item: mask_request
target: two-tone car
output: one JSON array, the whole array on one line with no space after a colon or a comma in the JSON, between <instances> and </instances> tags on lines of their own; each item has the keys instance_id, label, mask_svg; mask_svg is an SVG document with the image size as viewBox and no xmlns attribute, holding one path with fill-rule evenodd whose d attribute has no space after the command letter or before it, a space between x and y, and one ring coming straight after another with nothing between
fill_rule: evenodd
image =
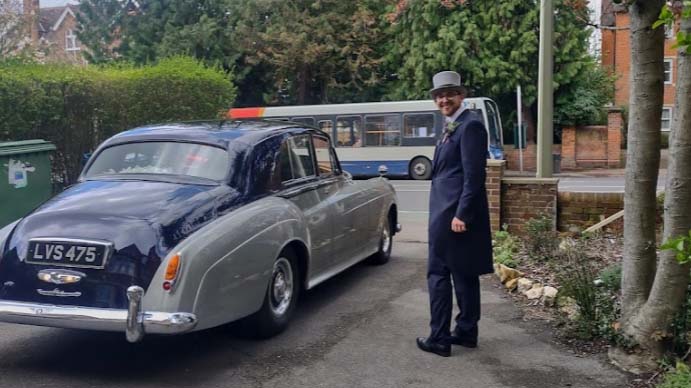
<instances>
[{"instance_id":1,"label":"two-tone car","mask_svg":"<svg viewBox=\"0 0 691 388\"><path fill-rule=\"evenodd\" d=\"M284 330L295 308L298 295L363 260L382 265L390 259L393 235L399 230L395 190L384 177L355 182L341 167L328 135L316 129L293 123L260 121L225 121L151 125L123 132L103 142L86 163L78 182L25 216L0 230L0 321L43 326L123 332L131 343L141 340L145 334L176 334L206 329L243 319L263 338Z\"/></svg>"}]
</instances>

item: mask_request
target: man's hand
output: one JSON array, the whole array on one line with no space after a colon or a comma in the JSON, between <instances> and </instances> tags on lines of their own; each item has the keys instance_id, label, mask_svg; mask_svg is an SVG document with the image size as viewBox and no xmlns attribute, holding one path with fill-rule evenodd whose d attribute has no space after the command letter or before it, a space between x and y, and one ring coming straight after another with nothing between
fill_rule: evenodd
<instances>
[{"instance_id":1,"label":"man's hand","mask_svg":"<svg viewBox=\"0 0 691 388\"><path fill-rule=\"evenodd\" d=\"M451 226L452 231L458 233L462 233L466 231L466 223L456 217L454 217L452 221Z\"/></svg>"}]
</instances>

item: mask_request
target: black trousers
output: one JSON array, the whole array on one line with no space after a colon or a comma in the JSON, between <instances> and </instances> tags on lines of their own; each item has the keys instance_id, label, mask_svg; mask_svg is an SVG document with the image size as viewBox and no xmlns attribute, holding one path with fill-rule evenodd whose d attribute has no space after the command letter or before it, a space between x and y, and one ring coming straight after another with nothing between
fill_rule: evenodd
<instances>
[{"instance_id":1,"label":"black trousers","mask_svg":"<svg viewBox=\"0 0 691 388\"><path fill-rule=\"evenodd\" d=\"M446 343L450 334L450 326L452 317L453 299L452 292L455 292L458 305L460 311L455 320L456 322L455 333L467 337L476 338L481 309L480 304L480 289L479 276L475 275L466 276L449 269L441 258L430 257L428 264L428 272L427 276L430 301L431 320L430 324L431 330L430 339L436 342Z\"/></svg>"}]
</instances>

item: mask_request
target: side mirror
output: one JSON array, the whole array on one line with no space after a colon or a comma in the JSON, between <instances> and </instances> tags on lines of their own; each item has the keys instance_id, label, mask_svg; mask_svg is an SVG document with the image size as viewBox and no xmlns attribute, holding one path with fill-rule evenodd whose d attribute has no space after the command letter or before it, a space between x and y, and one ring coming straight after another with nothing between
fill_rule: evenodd
<instances>
[{"instance_id":1,"label":"side mirror","mask_svg":"<svg viewBox=\"0 0 691 388\"><path fill-rule=\"evenodd\" d=\"M384 177L388 172L388 167L385 165L380 165L378 168L378 170L380 177Z\"/></svg>"}]
</instances>

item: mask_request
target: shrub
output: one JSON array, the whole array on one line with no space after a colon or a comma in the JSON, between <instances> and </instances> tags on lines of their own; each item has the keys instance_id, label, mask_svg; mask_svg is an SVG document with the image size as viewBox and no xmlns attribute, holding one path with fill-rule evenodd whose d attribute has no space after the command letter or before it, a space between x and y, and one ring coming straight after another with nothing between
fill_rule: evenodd
<instances>
[{"instance_id":1,"label":"shrub","mask_svg":"<svg viewBox=\"0 0 691 388\"><path fill-rule=\"evenodd\" d=\"M602 282L604 287L608 290L612 292L617 292L621 289L622 271L622 266L620 263L616 263L609 266L603 269L600 273L598 277Z\"/></svg>"},{"instance_id":2,"label":"shrub","mask_svg":"<svg viewBox=\"0 0 691 388\"><path fill-rule=\"evenodd\" d=\"M672 350L678 355L684 355L691 347L691 282L687 289L685 302L677 313L672 322L670 331L672 336Z\"/></svg>"},{"instance_id":3,"label":"shrub","mask_svg":"<svg viewBox=\"0 0 691 388\"><path fill-rule=\"evenodd\" d=\"M214 118L219 117L219 112L230 107L235 97L236 90L232 83L232 76L217 69L205 67L194 59L182 57L177 57L164 60L154 65L139 67L120 65L116 67L81 67L57 64L45 65L12 61L0 62L0 141L34 139L43 139L53 142L57 148L53 163L54 176L64 184L71 184L79 174L84 153L94 149L100 142L121 131L140 125L161 122Z\"/></svg>"},{"instance_id":4,"label":"shrub","mask_svg":"<svg viewBox=\"0 0 691 388\"><path fill-rule=\"evenodd\" d=\"M592 265L592 261L586 256L583 242L579 241L567 247L561 252L558 263L557 276L558 281L561 286L560 297L568 297L573 298L579 308L579 314L576 320L576 333L579 337L590 339L597 337L603 338L616 343L624 343L624 339L619 336L614 326L619 314L619 308L616 295L605 288L597 287L595 282L597 271Z\"/></svg>"},{"instance_id":5,"label":"shrub","mask_svg":"<svg viewBox=\"0 0 691 388\"><path fill-rule=\"evenodd\" d=\"M497 231L494 236L493 244L494 262L500 264L513 268L517 266L518 262L516 255L519 249L518 242L514 236L510 235L507 229L507 225L504 225L501 231Z\"/></svg>"},{"instance_id":6,"label":"shrub","mask_svg":"<svg viewBox=\"0 0 691 388\"><path fill-rule=\"evenodd\" d=\"M558 246L559 242L553 219L545 215L542 215L537 218L531 219L526 222L525 229L526 233L525 242L526 249L531 257L543 260L548 260L553 257Z\"/></svg>"},{"instance_id":7,"label":"shrub","mask_svg":"<svg viewBox=\"0 0 691 388\"><path fill-rule=\"evenodd\" d=\"M666 374L662 383L657 388L686 388L691 387L691 369L685 364L681 361L678 361L675 370Z\"/></svg>"}]
</instances>

